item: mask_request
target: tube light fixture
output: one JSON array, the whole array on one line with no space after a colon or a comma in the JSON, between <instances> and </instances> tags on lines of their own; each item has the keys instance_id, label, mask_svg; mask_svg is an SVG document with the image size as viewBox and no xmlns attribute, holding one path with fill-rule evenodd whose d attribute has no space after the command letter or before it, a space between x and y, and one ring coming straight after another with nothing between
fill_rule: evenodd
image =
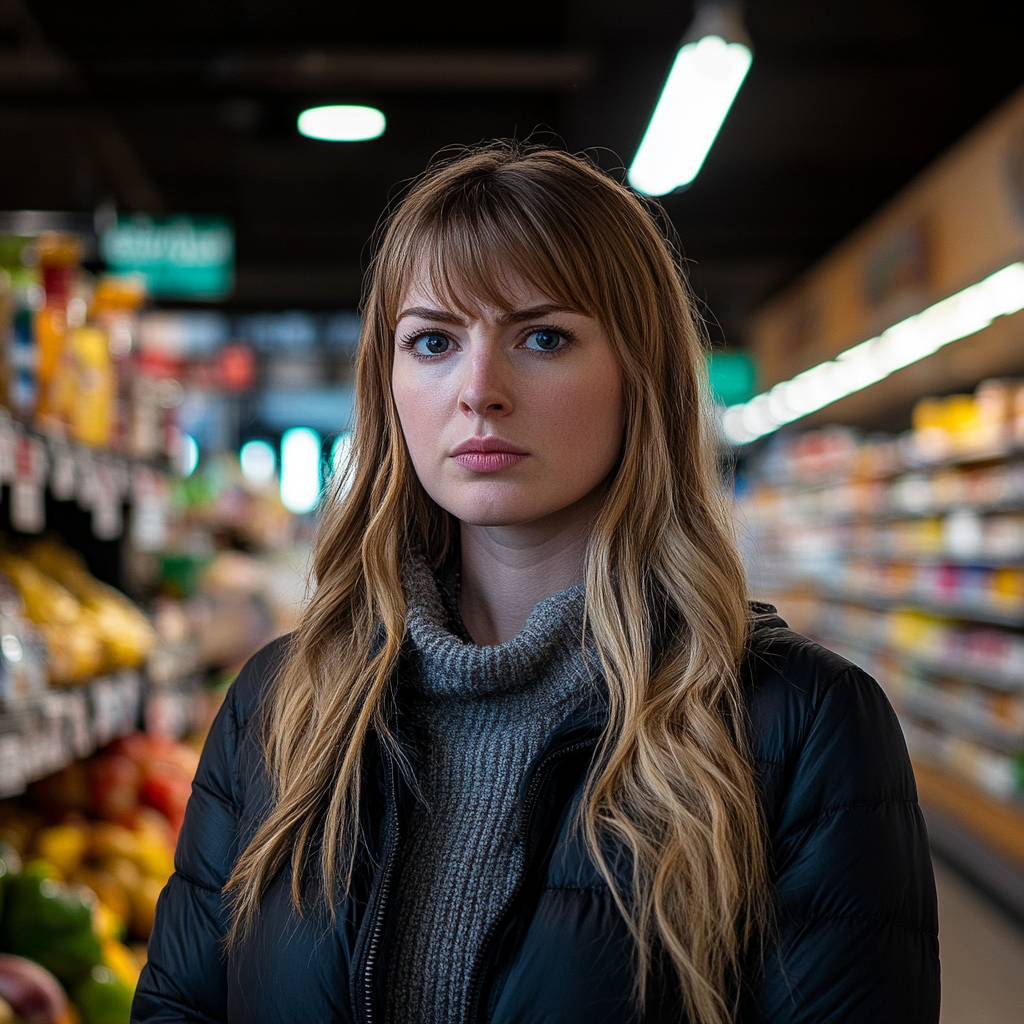
<instances>
[{"instance_id":1,"label":"tube light fixture","mask_svg":"<svg viewBox=\"0 0 1024 1024\"><path fill-rule=\"evenodd\" d=\"M322 443L320 435L309 427L291 428L283 434L281 443L280 474L280 494L282 502L289 511L300 514L312 511L316 505L321 492L321 451Z\"/></svg>"},{"instance_id":2,"label":"tube light fixture","mask_svg":"<svg viewBox=\"0 0 1024 1024\"><path fill-rule=\"evenodd\" d=\"M752 62L752 44L742 24L739 0L708 0L699 6L690 29L685 35L653 114L628 173L629 182L637 191L659 197L692 182L699 172Z\"/></svg>"},{"instance_id":3,"label":"tube light fixture","mask_svg":"<svg viewBox=\"0 0 1024 1024\"><path fill-rule=\"evenodd\" d=\"M274 449L266 440L250 440L243 445L240 450L240 465L243 476L250 482L254 484L266 484L274 477L276 470L276 455Z\"/></svg>"},{"instance_id":4,"label":"tube light fixture","mask_svg":"<svg viewBox=\"0 0 1024 1024\"><path fill-rule=\"evenodd\" d=\"M883 331L880 335L846 350L833 359L817 365L743 403L729 407L723 414L722 426L726 439L736 445L746 444L879 381L898 370L932 354L944 346L982 330L997 318L1024 310L1024 262L1015 262Z\"/></svg>"},{"instance_id":5,"label":"tube light fixture","mask_svg":"<svg viewBox=\"0 0 1024 1024\"><path fill-rule=\"evenodd\" d=\"M328 105L307 109L300 114L296 125L300 134L310 138L328 141L365 141L380 137L386 129L386 118L380 110L372 107L357 105Z\"/></svg>"}]
</instances>

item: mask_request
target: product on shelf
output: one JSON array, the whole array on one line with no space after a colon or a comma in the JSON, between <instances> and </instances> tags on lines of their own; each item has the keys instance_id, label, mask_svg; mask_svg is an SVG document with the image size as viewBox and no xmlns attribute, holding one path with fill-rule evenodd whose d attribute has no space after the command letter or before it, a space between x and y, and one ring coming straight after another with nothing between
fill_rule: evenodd
<instances>
[{"instance_id":1,"label":"product on shelf","mask_svg":"<svg viewBox=\"0 0 1024 1024\"><path fill-rule=\"evenodd\" d=\"M886 689L900 717L912 755L965 779L1003 801L1024 801L1024 383L988 380L973 394L921 400L914 409L913 430L899 437L865 436L847 428L830 428L777 439L750 464L737 489L736 506L753 593L776 602L796 627L868 669Z\"/></svg>"},{"instance_id":2,"label":"product on shelf","mask_svg":"<svg viewBox=\"0 0 1024 1024\"><path fill-rule=\"evenodd\" d=\"M19 591L29 619L39 627L45 637L50 681L57 684L74 683L103 673L141 666L154 640L154 633L144 615L122 594L92 577L85 568L80 556L49 539L29 545L22 555L0 549L0 569Z\"/></svg>"},{"instance_id":3,"label":"product on shelf","mask_svg":"<svg viewBox=\"0 0 1024 1024\"><path fill-rule=\"evenodd\" d=\"M199 755L187 744L135 734L114 743L86 761L77 761L36 783L22 800L0 802L0 955L0 982L0 997L14 991L13 983L5 988L9 955L24 957L52 973L70 997L83 1024L127 1021L134 986L145 958L144 945L152 928L157 898L173 870L173 852ZM59 999L51 984L49 1005L57 1006ZM29 966L23 972L39 981L42 977ZM39 1020L64 1021L59 1014Z\"/></svg>"},{"instance_id":4,"label":"product on shelf","mask_svg":"<svg viewBox=\"0 0 1024 1024\"><path fill-rule=\"evenodd\" d=\"M0 706L7 707L16 706L43 693L47 685L47 670L45 641L39 630L28 618L21 595L9 580L0 575Z\"/></svg>"},{"instance_id":5,"label":"product on shelf","mask_svg":"<svg viewBox=\"0 0 1024 1024\"><path fill-rule=\"evenodd\" d=\"M155 639L153 628L145 616L125 595L96 579L89 573L81 556L51 539L34 542L27 550L27 557L38 567L65 588L96 618L106 656L106 670L111 671L123 668L135 668L142 664Z\"/></svg>"},{"instance_id":6,"label":"product on shelf","mask_svg":"<svg viewBox=\"0 0 1024 1024\"><path fill-rule=\"evenodd\" d=\"M38 352L36 330L36 313L43 303L43 293L33 239L0 234L0 339L3 343L2 374L5 387L0 395L0 404L8 406L17 418L28 421L34 415L38 394Z\"/></svg>"},{"instance_id":7,"label":"product on shelf","mask_svg":"<svg viewBox=\"0 0 1024 1024\"><path fill-rule=\"evenodd\" d=\"M30 1024L70 1024L67 999L61 986L55 977L39 964L25 958L8 954L0 954L0 1022L14 1024L15 1020Z\"/></svg>"}]
</instances>

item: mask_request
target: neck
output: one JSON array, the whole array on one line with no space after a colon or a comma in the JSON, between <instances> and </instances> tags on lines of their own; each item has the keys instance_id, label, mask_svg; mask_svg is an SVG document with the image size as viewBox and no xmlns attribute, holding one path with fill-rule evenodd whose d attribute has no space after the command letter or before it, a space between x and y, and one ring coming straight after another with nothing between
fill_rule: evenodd
<instances>
[{"instance_id":1,"label":"neck","mask_svg":"<svg viewBox=\"0 0 1024 1024\"><path fill-rule=\"evenodd\" d=\"M567 508L535 522L513 526L489 527L461 523L461 553L462 565L459 610L469 634L477 645L494 645L503 643L520 633L537 602L585 581L585 553L592 523L604 494L595 493Z\"/></svg>"}]
</instances>

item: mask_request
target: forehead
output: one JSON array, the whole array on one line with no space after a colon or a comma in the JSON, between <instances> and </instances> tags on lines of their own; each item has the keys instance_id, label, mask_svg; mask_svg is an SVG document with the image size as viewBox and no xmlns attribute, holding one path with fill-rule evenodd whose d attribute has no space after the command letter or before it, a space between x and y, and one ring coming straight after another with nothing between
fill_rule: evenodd
<instances>
[{"instance_id":1,"label":"forehead","mask_svg":"<svg viewBox=\"0 0 1024 1024\"><path fill-rule=\"evenodd\" d=\"M397 317L412 306L459 313L472 319L507 313L528 306L557 302L557 297L508 268L481 287L477 282L452 279L437 281L422 264L412 268L406 279L399 300Z\"/></svg>"}]
</instances>

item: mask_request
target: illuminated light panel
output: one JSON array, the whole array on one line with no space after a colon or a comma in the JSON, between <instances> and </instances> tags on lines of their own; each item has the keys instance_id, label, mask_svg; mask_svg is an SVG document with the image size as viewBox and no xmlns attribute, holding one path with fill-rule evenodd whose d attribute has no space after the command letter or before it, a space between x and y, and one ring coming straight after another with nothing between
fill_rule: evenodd
<instances>
[{"instance_id":1,"label":"illuminated light panel","mask_svg":"<svg viewBox=\"0 0 1024 1024\"><path fill-rule=\"evenodd\" d=\"M680 48L647 129L628 173L629 182L638 191L654 196L664 195L691 182L697 175L720 129L752 62L752 51L741 42L727 42L719 35L707 35Z\"/></svg>"},{"instance_id":2,"label":"illuminated light panel","mask_svg":"<svg viewBox=\"0 0 1024 1024\"><path fill-rule=\"evenodd\" d=\"M332 474L341 475L337 487L337 494L339 498L344 499L350 491L355 478L355 470L353 441L351 432L346 432L339 435L334 442L332 447L330 461Z\"/></svg>"},{"instance_id":3,"label":"illuminated light panel","mask_svg":"<svg viewBox=\"0 0 1024 1024\"><path fill-rule=\"evenodd\" d=\"M239 457L241 469L244 477L253 484L263 484L268 482L274 477L276 470L276 456L274 448L267 442L262 440L251 440L242 446Z\"/></svg>"},{"instance_id":4,"label":"illuminated light panel","mask_svg":"<svg viewBox=\"0 0 1024 1024\"><path fill-rule=\"evenodd\" d=\"M281 444L280 496L285 507L293 513L302 514L312 511L319 500L321 488L321 436L309 427L292 428L284 433Z\"/></svg>"},{"instance_id":5,"label":"illuminated light panel","mask_svg":"<svg viewBox=\"0 0 1024 1024\"><path fill-rule=\"evenodd\" d=\"M844 351L834 359L811 368L744 403L731 406L723 414L722 425L726 439L736 445L746 444L768 434L789 423L882 380L896 371L930 355L946 345L982 330L998 317L1012 314L1024 309L1024 262L1015 262L957 293L894 325L875 337Z\"/></svg>"},{"instance_id":6,"label":"illuminated light panel","mask_svg":"<svg viewBox=\"0 0 1024 1024\"><path fill-rule=\"evenodd\" d=\"M380 137L386 129L386 116L376 108L358 105L329 105L307 109L298 116L297 125L299 133L310 138L327 141L366 141Z\"/></svg>"},{"instance_id":7,"label":"illuminated light panel","mask_svg":"<svg viewBox=\"0 0 1024 1024\"><path fill-rule=\"evenodd\" d=\"M190 434L182 434L181 439L181 465L182 475L187 478L194 472L198 465L199 459L199 447L197 441Z\"/></svg>"}]
</instances>

